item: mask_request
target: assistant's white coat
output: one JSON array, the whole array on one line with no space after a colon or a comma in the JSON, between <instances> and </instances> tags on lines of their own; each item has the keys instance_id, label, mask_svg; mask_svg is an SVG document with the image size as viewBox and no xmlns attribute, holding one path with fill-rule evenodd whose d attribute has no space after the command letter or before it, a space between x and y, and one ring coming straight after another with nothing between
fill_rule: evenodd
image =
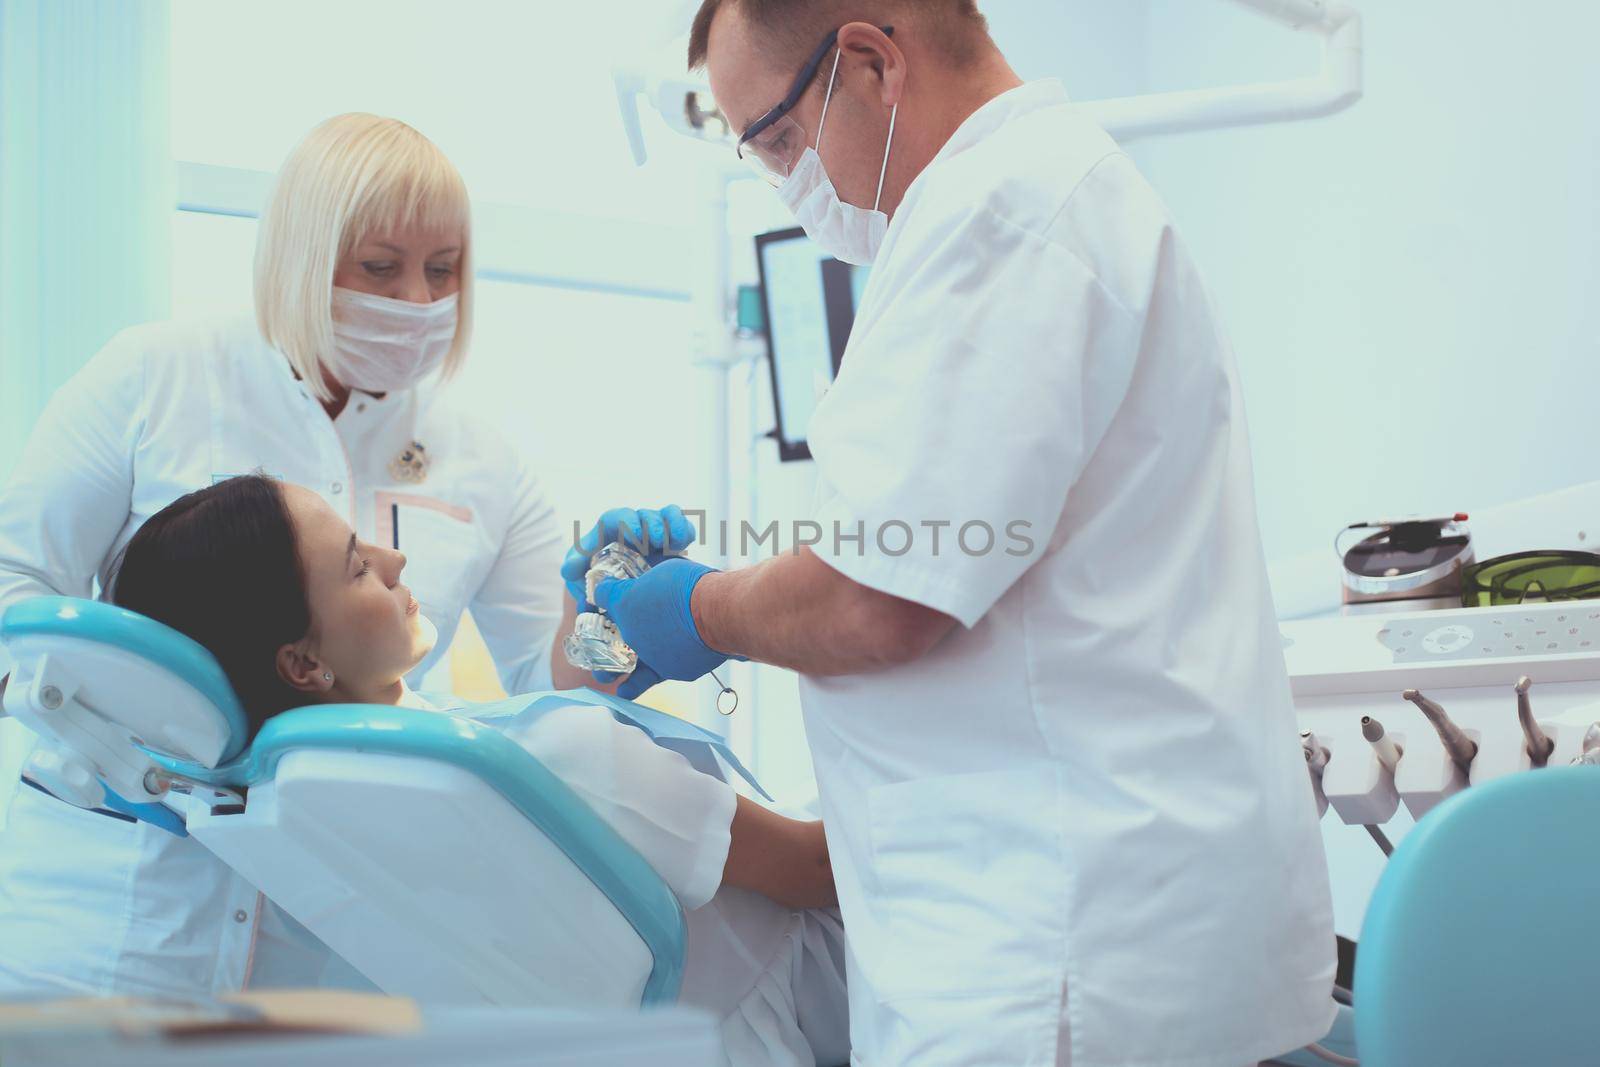
<instances>
[{"instance_id":1,"label":"assistant's white coat","mask_svg":"<svg viewBox=\"0 0 1600 1067\"><path fill-rule=\"evenodd\" d=\"M550 647L563 610L557 571L565 543L559 522L533 471L500 437L450 401L448 390L429 385L378 397L356 392L333 420L280 355L263 341L248 318L150 324L121 332L57 393L37 422L27 448L0 496L0 608L32 595L88 596L108 579L117 555L143 522L176 498L225 477L257 471L315 490L365 539L390 546L397 516L400 548L408 557L405 580L440 634L435 653L410 677L418 679L448 648L463 610L470 607L509 692L532 692L550 687ZM420 481L395 464L415 440L428 457Z\"/></svg>"},{"instance_id":2,"label":"assistant's white coat","mask_svg":"<svg viewBox=\"0 0 1600 1067\"><path fill-rule=\"evenodd\" d=\"M1322 1037L1332 1019L1333 938L1327 874L1292 711L1256 525L1247 438L1231 351L1164 207L1113 142L1071 107L1059 83L1038 82L1005 93L968 119L901 203L869 283L839 377L810 427L819 475L824 559L858 582L947 612L963 624L920 662L867 675L804 679L802 696L851 952L852 1043L859 1063L1238 1066ZM970 555L957 543L962 524L982 521L997 533L993 550ZM875 531L898 520L916 532L910 551L896 528L880 548ZM864 541L831 543L835 521L849 537L864 523ZM925 522L947 522L937 553ZM1007 532L1021 520L1033 552Z\"/></svg>"}]
</instances>

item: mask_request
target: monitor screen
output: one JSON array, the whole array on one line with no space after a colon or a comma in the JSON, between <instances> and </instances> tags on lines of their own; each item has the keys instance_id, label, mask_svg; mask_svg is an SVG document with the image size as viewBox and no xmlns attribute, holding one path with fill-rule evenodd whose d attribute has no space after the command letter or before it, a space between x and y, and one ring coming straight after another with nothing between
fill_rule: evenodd
<instances>
[{"instance_id":1,"label":"monitor screen","mask_svg":"<svg viewBox=\"0 0 1600 1067\"><path fill-rule=\"evenodd\" d=\"M784 461L810 459L806 436L813 409L839 369L869 269L851 266L825 255L798 227L756 236L756 243L776 418L775 438Z\"/></svg>"}]
</instances>

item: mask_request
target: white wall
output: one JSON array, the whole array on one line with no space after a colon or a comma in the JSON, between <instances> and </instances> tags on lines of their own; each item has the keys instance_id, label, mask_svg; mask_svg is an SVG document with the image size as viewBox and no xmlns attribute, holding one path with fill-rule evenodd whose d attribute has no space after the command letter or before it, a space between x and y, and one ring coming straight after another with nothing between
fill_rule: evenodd
<instances>
[{"instance_id":1,"label":"white wall","mask_svg":"<svg viewBox=\"0 0 1600 1067\"><path fill-rule=\"evenodd\" d=\"M1352 111L1322 122L1151 141L1130 149L1173 210L1219 302L1235 340L1252 428L1261 524L1270 558L1325 552L1327 594L1336 598L1336 566L1328 544L1340 524L1393 513L1474 509L1600 477L1592 445L1589 381L1600 353L1600 265L1595 197L1600 155L1596 116L1600 76L1592 60L1600 11L1577 0L1541 0L1513 7L1428 0L1358 0L1366 22L1367 97ZM1150 0L1148 69L1152 90L1294 76L1315 69L1315 46L1218 2ZM1353 936L1383 862L1364 833L1329 816L1323 824L1341 932ZM1305 568L1292 568L1278 599L1303 601ZM1397 840L1411 825L1403 812L1385 829Z\"/></svg>"},{"instance_id":2,"label":"white wall","mask_svg":"<svg viewBox=\"0 0 1600 1067\"><path fill-rule=\"evenodd\" d=\"M1600 10L1580 0L1538 0L1514 6L1423 0L1356 0L1366 19L1367 97L1354 110L1326 121L1161 140L1133 146L1133 153L1172 208L1219 301L1237 347L1252 427L1262 525L1270 558L1324 549L1338 525L1381 514L1476 508L1600 477L1591 442L1591 377L1600 349L1596 196L1600 75L1593 60ZM1150 0L1148 71L1155 90L1290 76L1315 70L1315 42L1290 35L1219 0Z\"/></svg>"}]
</instances>

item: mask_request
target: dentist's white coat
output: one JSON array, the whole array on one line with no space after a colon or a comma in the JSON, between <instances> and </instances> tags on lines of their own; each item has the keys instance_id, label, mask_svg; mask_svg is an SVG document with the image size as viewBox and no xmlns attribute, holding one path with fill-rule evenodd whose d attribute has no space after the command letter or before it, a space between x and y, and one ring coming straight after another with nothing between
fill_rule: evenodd
<instances>
[{"instance_id":1,"label":"dentist's white coat","mask_svg":"<svg viewBox=\"0 0 1600 1067\"><path fill-rule=\"evenodd\" d=\"M909 1064L1237 1067L1322 1037L1333 1017L1334 942L1328 882L1259 545L1244 417L1232 355L1195 269L1158 198L1108 137L1075 111L1057 82L1039 82L1005 93L971 116L906 194L878 256L837 381L816 412L809 434L819 473L824 560L858 582L951 614L961 625L918 663L866 675L803 679L803 702L849 943L854 1061L870 1067Z\"/></svg>"}]
</instances>

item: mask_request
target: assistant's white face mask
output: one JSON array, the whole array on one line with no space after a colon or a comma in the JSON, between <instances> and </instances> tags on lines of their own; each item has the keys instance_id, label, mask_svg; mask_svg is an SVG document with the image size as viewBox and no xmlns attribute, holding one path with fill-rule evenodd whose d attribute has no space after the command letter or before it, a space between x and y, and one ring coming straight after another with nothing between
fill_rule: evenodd
<instances>
[{"instance_id":1,"label":"assistant's white face mask","mask_svg":"<svg viewBox=\"0 0 1600 1067\"><path fill-rule=\"evenodd\" d=\"M452 347L457 331L458 301L457 293L426 305L335 287L331 298L335 349L323 359L329 372L344 386L376 394L409 389L438 368Z\"/></svg>"},{"instance_id":2,"label":"assistant's white face mask","mask_svg":"<svg viewBox=\"0 0 1600 1067\"><path fill-rule=\"evenodd\" d=\"M888 216L879 209L898 107L897 103L892 110L874 207L869 210L842 201L826 173L816 149L807 146L798 163L777 191L782 202L789 208L811 239L833 258L855 265L869 265L875 260L886 234L889 222ZM841 53L836 56L819 125L817 142L820 147Z\"/></svg>"}]
</instances>

